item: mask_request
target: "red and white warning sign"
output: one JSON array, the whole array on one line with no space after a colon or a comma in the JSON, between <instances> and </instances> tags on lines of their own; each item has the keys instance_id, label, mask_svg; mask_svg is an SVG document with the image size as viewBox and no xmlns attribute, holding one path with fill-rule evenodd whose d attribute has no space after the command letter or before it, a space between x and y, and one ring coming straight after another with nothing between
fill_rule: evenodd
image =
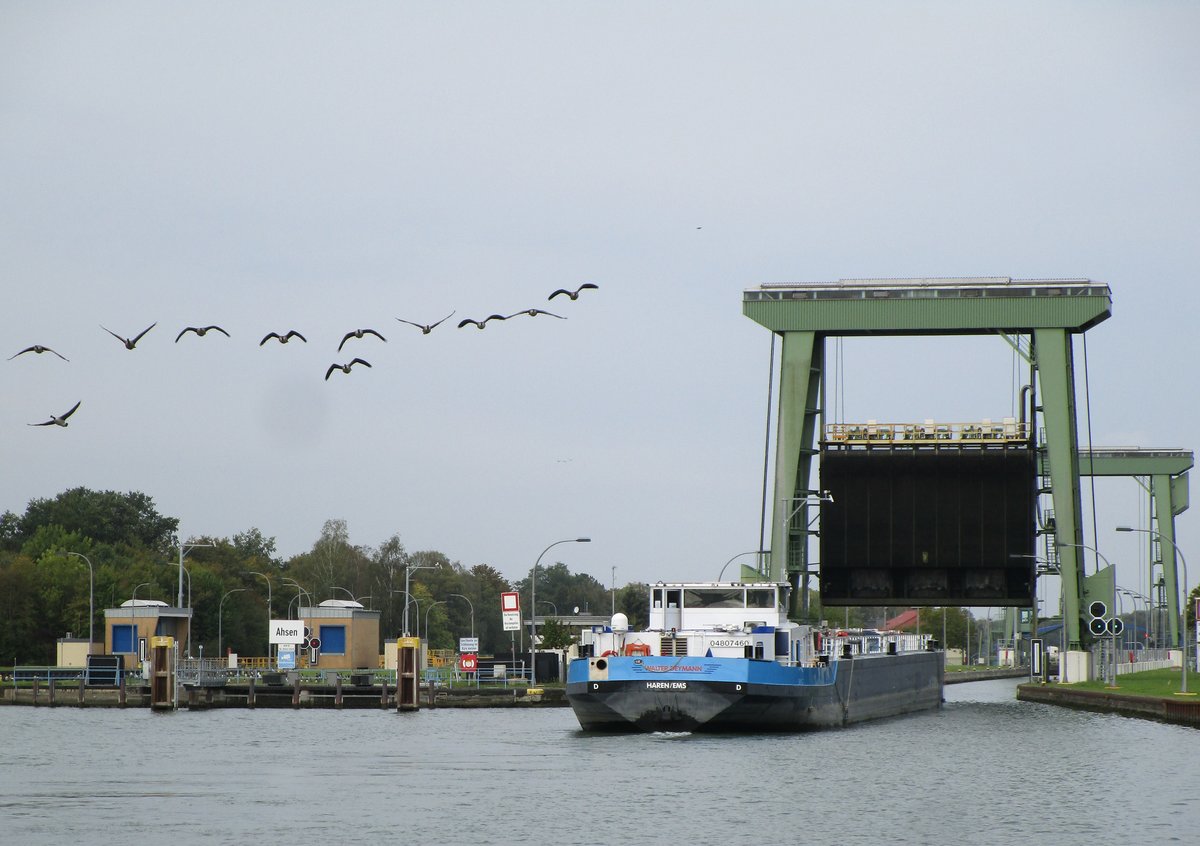
<instances>
[{"instance_id":1,"label":"red and white warning sign","mask_svg":"<svg viewBox=\"0 0 1200 846\"><path fill-rule=\"evenodd\" d=\"M502 621L504 631L520 631L520 606L519 593L515 592L502 592L501 597Z\"/></svg>"},{"instance_id":2,"label":"red and white warning sign","mask_svg":"<svg viewBox=\"0 0 1200 846\"><path fill-rule=\"evenodd\" d=\"M476 672L478 668L478 658L477 654L464 654L459 656L459 667L462 672Z\"/></svg>"}]
</instances>

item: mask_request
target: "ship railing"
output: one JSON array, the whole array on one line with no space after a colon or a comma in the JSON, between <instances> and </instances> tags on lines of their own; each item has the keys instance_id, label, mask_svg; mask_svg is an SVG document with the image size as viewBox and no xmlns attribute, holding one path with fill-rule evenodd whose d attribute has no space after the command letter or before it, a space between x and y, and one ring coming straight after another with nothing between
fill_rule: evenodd
<instances>
[{"instance_id":1,"label":"ship railing","mask_svg":"<svg viewBox=\"0 0 1200 846\"><path fill-rule=\"evenodd\" d=\"M830 423L824 427L824 441L833 445L929 444L987 444L1025 443L1030 440L1033 427L1028 423L1007 416L999 422L988 419L972 422L939 422L929 419L920 424L910 423L891 423L869 420L865 423Z\"/></svg>"}]
</instances>

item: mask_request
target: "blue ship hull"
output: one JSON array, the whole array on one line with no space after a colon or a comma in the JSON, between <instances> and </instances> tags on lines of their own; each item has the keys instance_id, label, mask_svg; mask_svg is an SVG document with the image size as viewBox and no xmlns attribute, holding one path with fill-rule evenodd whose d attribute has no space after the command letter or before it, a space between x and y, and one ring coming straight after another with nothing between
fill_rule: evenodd
<instances>
[{"instance_id":1,"label":"blue ship hull","mask_svg":"<svg viewBox=\"0 0 1200 846\"><path fill-rule=\"evenodd\" d=\"M601 731L797 731L841 726L861 721L941 707L943 683L943 653L939 651L875 655L836 660L825 666L801 667L745 658L683 657L664 656L587 658L572 660L568 672L567 697L583 729Z\"/></svg>"}]
</instances>

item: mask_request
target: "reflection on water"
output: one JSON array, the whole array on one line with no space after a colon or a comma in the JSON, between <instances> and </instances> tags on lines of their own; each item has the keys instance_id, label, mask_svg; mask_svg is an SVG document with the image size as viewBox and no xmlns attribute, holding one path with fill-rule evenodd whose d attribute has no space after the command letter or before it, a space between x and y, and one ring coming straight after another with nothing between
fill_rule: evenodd
<instances>
[{"instance_id":1,"label":"reflection on water","mask_svg":"<svg viewBox=\"0 0 1200 846\"><path fill-rule=\"evenodd\" d=\"M669 734L608 736L582 733L569 709L517 710L334 711L230 710L169 714L101 709L0 707L0 810L6 841L27 846L84 838L89 843L245 843L268 839L454 843L633 844L663 840L682 844L805 843L837 844L924 843L1014 844L1038 837L1055 844L1200 842L1198 803L1180 775L1194 770L1200 735L1193 729L1016 702L1012 680L948 686L943 709L836 730L794 735L728 736Z\"/></svg>"}]
</instances>

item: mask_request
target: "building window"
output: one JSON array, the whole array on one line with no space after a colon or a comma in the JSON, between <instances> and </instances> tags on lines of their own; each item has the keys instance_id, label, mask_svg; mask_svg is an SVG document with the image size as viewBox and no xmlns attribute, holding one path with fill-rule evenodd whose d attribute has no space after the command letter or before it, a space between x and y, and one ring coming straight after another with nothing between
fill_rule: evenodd
<instances>
[{"instance_id":1,"label":"building window","mask_svg":"<svg viewBox=\"0 0 1200 846\"><path fill-rule=\"evenodd\" d=\"M322 653L333 655L344 655L346 651L346 633L344 625L332 626L321 625L319 633Z\"/></svg>"},{"instance_id":2,"label":"building window","mask_svg":"<svg viewBox=\"0 0 1200 846\"><path fill-rule=\"evenodd\" d=\"M112 629L112 648L114 653L137 653L138 630L136 625L120 624L113 624Z\"/></svg>"}]
</instances>

